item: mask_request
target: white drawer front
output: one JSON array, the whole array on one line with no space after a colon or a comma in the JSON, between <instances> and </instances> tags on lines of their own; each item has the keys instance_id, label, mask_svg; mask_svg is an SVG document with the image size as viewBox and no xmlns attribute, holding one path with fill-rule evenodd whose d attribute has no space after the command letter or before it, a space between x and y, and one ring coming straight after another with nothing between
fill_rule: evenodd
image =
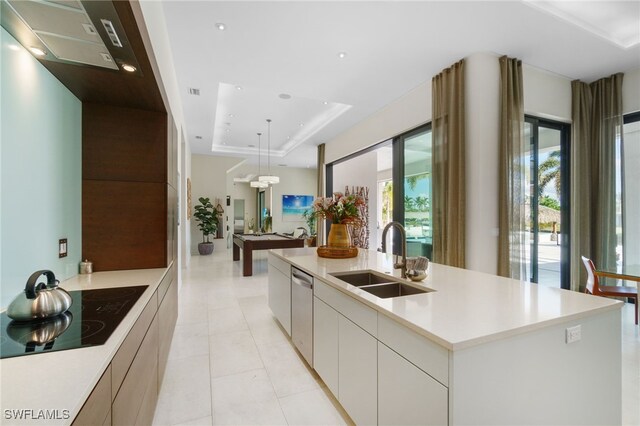
<instances>
[{"instance_id":1,"label":"white drawer front","mask_svg":"<svg viewBox=\"0 0 640 426\"><path fill-rule=\"evenodd\" d=\"M272 254L272 253L268 253L268 260L269 266L272 266L276 268L285 275L290 278L291 276L291 265L287 262Z\"/></svg>"},{"instance_id":2,"label":"white drawer front","mask_svg":"<svg viewBox=\"0 0 640 426\"><path fill-rule=\"evenodd\" d=\"M448 373L449 359L449 354L448 350L430 341L425 337L418 334L382 314L378 314L378 339L444 385L448 386L449 375Z\"/></svg>"},{"instance_id":3,"label":"white drawer front","mask_svg":"<svg viewBox=\"0 0 640 426\"><path fill-rule=\"evenodd\" d=\"M377 312L358 301L347 295L343 294L338 290L331 287L327 284L316 279L314 289L314 295L323 301L375 337L377 336Z\"/></svg>"}]
</instances>

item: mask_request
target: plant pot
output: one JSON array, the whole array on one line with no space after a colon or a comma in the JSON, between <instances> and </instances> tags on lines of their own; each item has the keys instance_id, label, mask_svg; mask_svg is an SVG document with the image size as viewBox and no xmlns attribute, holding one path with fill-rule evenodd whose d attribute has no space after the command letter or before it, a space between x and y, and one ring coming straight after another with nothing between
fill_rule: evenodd
<instances>
[{"instance_id":1,"label":"plant pot","mask_svg":"<svg viewBox=\"0 0 640 426\"><path fill-rule=\"evenodd\" d=\"M198 246L198 250L200 255L211 255L214 249L214 245L213 242L207 242L205 243L199 243Z\"/></svg>"},{"instance_id":2,"label":"plant pot","mask_svg":"<svg viewBox=\"0 0 640 426\"><path fill-rule=\"evenodd\" d=\"M327 243L328 247L332 247L349 248L351 245L351 239L348 228L346 224L335 224L331 224Z\"/></svg>"}]
</instances>

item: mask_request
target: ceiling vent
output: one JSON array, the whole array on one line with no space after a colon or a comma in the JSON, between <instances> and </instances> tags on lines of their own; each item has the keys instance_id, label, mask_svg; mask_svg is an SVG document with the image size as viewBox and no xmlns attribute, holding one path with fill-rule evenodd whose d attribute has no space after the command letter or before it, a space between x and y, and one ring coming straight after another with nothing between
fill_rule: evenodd
<instances>
[{"instance_id":1,"label":"ceiling vent","mask_svg":"<svg viewBox=\"0 0 640 426\"><path fill-rule=\"evenodd\" d=\"M102 19L100 20L112 44L116 47L122 47L122 44L117 34L113 24L112 22L106 19Z\"/></svg>"},{"instance_id":2,"label":"ceiling vent","mask_svg":"<svg viewBox=\"0 0 640 426\"><path fill-rule=\"evenodd\" d=\"M189 94L192 95L196 96L200 96L200 89L194 88L189 88Z\"/></svg>"}]
</instances>

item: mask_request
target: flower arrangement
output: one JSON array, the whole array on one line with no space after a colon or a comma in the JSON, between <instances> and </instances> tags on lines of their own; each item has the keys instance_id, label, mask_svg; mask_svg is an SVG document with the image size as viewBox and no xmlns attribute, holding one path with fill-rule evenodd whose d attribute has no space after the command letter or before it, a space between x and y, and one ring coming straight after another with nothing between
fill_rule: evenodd
<instances>
[{"instance_id":1,"label":"flower arrangement","mask_svg":"<svg viewBox=\"0 0 640 426\"><path fill-rule=\"evenodd\" d=\"M319 197L314 201L313 206L315 216L330 220L334 224L350 224L359 225L361 221L358 207L364 205L365 202L363 198L355 194L346 196L339 192L335 192L332 197Z\"/></svg>"}]
</instances>

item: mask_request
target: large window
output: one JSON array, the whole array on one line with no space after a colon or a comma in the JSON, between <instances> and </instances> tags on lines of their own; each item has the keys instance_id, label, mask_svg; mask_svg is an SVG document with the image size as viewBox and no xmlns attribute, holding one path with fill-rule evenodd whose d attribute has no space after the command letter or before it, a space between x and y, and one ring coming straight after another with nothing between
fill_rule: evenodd
<instances>
[{"instance_id":1,"label":"large window","mask_svg":"<svg viewBox=\"0 0 640 426\"><path fill-rule=\"evenodd\" d=\"M640 167L637 167L640 163L640 111L626 116L625 115L622 130L622 138L617 138L616 155L616 226L618 241L616 249L617 267L619 272L640 272Z\"/></svg>"},{"instance_id":2,"label":"large window","mask_svg":"<svg viewBox=\"0 0 640 426\"><path fill-rule=\"evenodd\" d=\"M526 225L528 275L532 282L554 287L569 288L569 240L568 236L569 224L569 184L568 180L569 126L566 124L527 116L525 122L526 154L530 166L525 171L527 179L526 208L528 219Z\"/></svg>"}]
</instances>

